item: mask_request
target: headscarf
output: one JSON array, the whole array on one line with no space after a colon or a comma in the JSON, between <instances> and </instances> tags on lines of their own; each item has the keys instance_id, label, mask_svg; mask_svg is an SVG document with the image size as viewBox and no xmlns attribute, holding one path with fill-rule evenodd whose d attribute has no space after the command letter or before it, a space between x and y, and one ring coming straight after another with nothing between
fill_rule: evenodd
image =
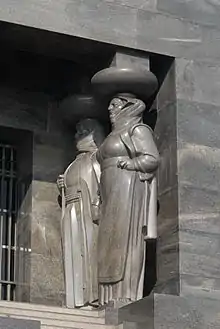
<instances>
[{"instance_id":1,"label":"headscarf","mask_svg":"<svg viewBox=\"0 0 220 329\"><path fill-rule=\"evenodd\" d=\"M103 131L101 126L96 120L87 118L88 119L81 120L76 126L77 132L75 136L76 138L76 146L79 153L86 152L93 152L97 151L98 147L101 143L103 141L104 137Z\"/></svg>"},{"instance_id":2,"label":"headscarf","mask_svg":"<svg viewBox=\"0 0 220 329\"><path fill-rule=\"evenodd\" d=\"M117 108L114 109L114 120L113 127L116 129L120 129L122 128L134 126L134 125L142 122L142 119L143 113L146 107L143 101L139 99L130 97L128 96L119 95L114 98L124 101L124 104L122 108L117 110Z\"/></svg>"}]
</instances>

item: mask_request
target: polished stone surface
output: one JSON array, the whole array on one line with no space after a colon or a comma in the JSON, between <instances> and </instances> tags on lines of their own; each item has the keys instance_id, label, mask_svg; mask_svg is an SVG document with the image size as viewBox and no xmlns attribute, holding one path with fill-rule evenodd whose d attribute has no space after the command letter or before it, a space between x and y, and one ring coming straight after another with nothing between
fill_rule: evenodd
<instances>
[{"instance_id":1,"label":"polished stone surface","mask_svg":"<svg viewBox=\"0 0 220 329\"><path fill-rule=\"evenodd\" d=\"M0 317L0 328L3 329L39 329L41 328L41 324L40 321L30 320L23 320L25 319L19 320L21 319L6 318Z\"/></svg>"},{"instance_id":2,"label":"polished stone surface","mask_svg":"<svg viewBox=\"0 0 220 329\"><path fill-rule=\"evenodd\" d=\"M191 1L179 0L157 0L157 6L158 10L171 14L178 17L184 18L188 20L203 24L205 23L210 26L220 27L219 17L220 11L220 5L218 1L212 0L195 0Z\"/></svg>"},{"instance_id":3,"label":"polished stone surface","mask_svg":"<svg viewBox=\"0 0 220 329\"><path fill-rule=\"evenodd\" d=\"M177 98L194 102L197 102L205 104L210 104L218 106L220 102L219 90L218 86L220 82L220 65L218 61L215 61L210 58L209 60L201 60L199 59L189 60L182 58L181 59L177 59L175 63L176 67L176 88Z\"/></svg>"},{"instance_id":4,"label":"polished stone surface","mask_svg":"<svg viewBox=\"0 0 220 329\"><path fill-rule=\"evenodd\" d=\"M111 3L116 4L122 6L127 6L132 8L143 9L155 11L157 6L157 0L106 0L107 4L108 2Z\"/></svg>"},{"instance_id":5,"label":"polished stone surface","mask_svg":"<svg viewBox=\"0 0 220 329\"><path fill-rule=\"evenodd\" d=\"M7 126L20 129L39 130L45 130L47 123L47 114L48 102L49 100L47 96L41 93L32 93L18 88L16 89L0 87L0 104L1 110L0 115L1 125Z\"/></svg>"},{"instance_id":6,"label":"polished stone surface","mask_svg":"<svg viewBox=\"0 0 220 329\"><path fill-rule=\"evenodd\" d=\"M178 216L178 192L177 169L177 140L176 122L177 118L176 111L174 75L175 71L174 65L171 66L161 86L157 98L157 106L158 110L157 121L155 128L155 133L156 141L160 154L160 158L161 160L158 172L158 197L159 201L158 230L157 257L157 282L154 291L161 293L179 294L179 252L178 248L179 242L178 227L179 229Z\"/></svg>"},{"instance_id":7,"label":"polished stone surface","mask_svg":"<svg viewBox=\"0 0 220 329\"><path fill-rule=\"evenodd\" d=\"M176 61L177 83L177 134L178 156L178 188L179 210L179 241L180 265L179 269L180 277L180 290L182 295L192 294L206 296L212 293L216 296L220 296L220 279L218 270L220 263L219 243L220 239L220 231L219 227L220 219L219 213L220 209L219 202L220 195L219 190L220 167L219 166L220 157L219 128L220 119L219 106L220 101L218 88L219 80L218 74L220 67L218 63L211 61L207 61L179 59Z\"/></svg>"},{"instance_id":8,"label":"polished stone surface","mask_svg":"<svg viewBox=\"0 0 220 329\"><path fill-rule=\"evenodd\" d=\"M106 311L106 319L107 323L122 323L123 321L127 323L135 323L137 329L159 329L176 328L180 329L193 328L205 329L209 328L215 329L219 328L220 323L219 314L220 311L219 302L213 295L208 298L196 298L195 296L185 297L159 294L155 294L139 301L121 308L113 316L110 309Z\"/></svg>"},{"instance_id":9,"label":"polished stone surface","mask_svg":"<svg viewBox=\"0 0 220 329\"><path fill-rule=\"evenodd\" d=\"M64 277L62 263L56 258L50 256L46 256L39 254L31 253L31 278L30 301L32 303L55 306L65 306L64 285Z\"/></svg>"},{"instance_id":10,"label":"polished stone surface","mask_svg":"<svg viewBox=\"0 0 220 329\"><path fill-rule=\"evenodd\" d=\"M60 145L60 135L56 136L51 135L47 136L47 141L45 137L42 141L42 139L35 135L34 138L33 161L33 178L36 180L50 182L54 182L59 174L59 173L63 171L65 164L69 162L67 160L67 156L70 157L70 154L66 154L65 146Z\"/></svg>"},{"instance_id":11,"label":"polished stone surface","mask_svg":"<svg viewBox=\"0 0 220 329\"><path fill-rule=\"evenodd\" d=\"M96 0L92 1L68 0L61 1L55 0L53 2L40 0L31 0L27 2L23 0L16 4L16 10L10 10L14 6L15 0L0 0L1 9L0 20L21 24L55 32L96 40L152 52L166 54L172 56L188 58L207 58L211 57L219 59L220 47L218 40L219 36L219 26L218 17L219 5L213 0L212 2L203 0L201 5L198 9L198 0L191 1L183 4L183 0L173 1L175 0L166 0L165 3L161 0L157 2L152 0L145 2L141 0L137 1L131 0L108 0L104 1Z\"/></svg>"},{"instance_id":12,"label":"polished stone surface","mask_svg":"<svg viewBox=\"0 0 220 329\"><path fill-rule=\"evenodd\" d=\"M52 102L49 95L41 92L27 90L24 86L27 82L24 77L20 85L8 86L0 87L0 101L1 109L0 113L1 125L26 130L22 133L17 130L10 130L3 136L18 147L18 168L20 180L19 185L23 195L19 207L19 216L17 226L17 278L16 300L26 302L32 301L54 305L63 305L64 297L64 281L62 265L60 223L60 209L57 201L58 191L56 185L56 178L71 161L75 153L73 139L71 130L65 129L63 123L58 114L56 102ZM44 270L44 279L42 279L42 270Z\"/></svg>"},{"instance_id":13,"label":"polished stone surface","mask_svg":"<svg viewBox=\"0 0 220 329\"><path fill-rule=\"evenodd\" d=\"M159 236L157 248L157 284L154 291L159 293L187 295L191 293L207 296L212 292L215 296L219 296L220 283L218 269L220 264L219 241L220 237L219 223L220 219L219 212L219 187L220 170L218 165L220 160L219 143L219 108L218 73L219 67L218 63L208 61L176 59L175 67L173 66L161 87L157 101L159 107L157 123L155 129L157 143L161 157L161 163L159 171L159 200L160 204L159 221ZM173 69L176 74L176 94L172 92L175 88Z\"/></svg>"},{"instance_id":14,"label":"polished stone surface","mask_svg":"<svg viewBox=\"0 0 220 329\"><path fill-rule=\"evenodd\" d=\"M65 34L106 42L153 52L166 54L172 56L188 58L207 58L211 57L219 59L220 55L219 34L219 23L218 18L219 4L214 1L203 0L198 9L198 0L188 2L169 0L165 1L161 0L157 2L152 0L145 2L141 0L137 2L133 0L110 0L102 1L98 0L90 1L70 0L58 1L30 0L29 2L22 0L16 3L16 10L10 10L15 4L15 0L0 0L1 9L0 18L1 20Z\"/></svg>"},{"instance_id":15,"label":"polished stone surface","mask_svg":"<svg viewBox=\"0 0 220 329\"><path fill-rule=\"evenodd\" d=\"M61 261L62 257L61 246L61 231L60 222L61 210L57 202L57 187L55 183L51 183L33 180L32 185L32 196L33 194L32 203L32 233L31 248L33 253L41 254L41 255L49 257L56 258L56 257Z\"/></svg>"},{"instance_id":16,"label":"polished stone surface","mask_svg":"<svg viewBox=\"0 0 220 329\"><path fill-rule=\"evenodd\" d=\"M129 50L125 49L127 50L121 50L116 52L114 57L113 58L111 63L111 67L127 68L130 67L140 69L140 64L143 71L144 68L149 71L150 69L150 62L149 57L148 55L144 53L138 52L135 50Z\"/></svg>"}]
</instances>

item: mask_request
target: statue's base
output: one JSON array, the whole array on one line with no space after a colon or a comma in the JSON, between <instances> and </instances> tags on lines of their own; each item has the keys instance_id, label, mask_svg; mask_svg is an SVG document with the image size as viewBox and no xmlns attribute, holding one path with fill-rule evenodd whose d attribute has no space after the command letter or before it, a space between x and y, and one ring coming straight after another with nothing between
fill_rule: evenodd
<instances>
[{"instance_id":1,"label":"statue's base","mask_svg":"<svg viewBox=\"0 0 220 329\"><path fill-rule=\"evenodd\" d=\"M207 297L205 293L199 296L192 295L183 297L181 296L155 294L133 303L124 306L114 307L117 305L109 304L106 308L106 324L117 324L124 323L123 329L187 329L191 328L206 329L210 328L215 329L220 328L220 295L208 294Z\"/></svg>"}]
</instances>

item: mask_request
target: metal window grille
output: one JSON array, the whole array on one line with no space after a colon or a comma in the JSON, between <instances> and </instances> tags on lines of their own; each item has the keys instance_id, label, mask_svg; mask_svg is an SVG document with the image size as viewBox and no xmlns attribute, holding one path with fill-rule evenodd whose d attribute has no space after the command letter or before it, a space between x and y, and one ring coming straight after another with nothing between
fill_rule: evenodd
<instances>
[{"instance_id":1,"label":"metal window grille","mask_svg":"<svg viewBox=\"0 0 220 329\"><path fill-rule=\"evenodd\" d=\"M13 146L0 144L0 300L15 300L15 270L16 266L15 262L16 244L16 231L17 209L17 186L16 163L16 151Z\"/></svg>"}]
</instances>

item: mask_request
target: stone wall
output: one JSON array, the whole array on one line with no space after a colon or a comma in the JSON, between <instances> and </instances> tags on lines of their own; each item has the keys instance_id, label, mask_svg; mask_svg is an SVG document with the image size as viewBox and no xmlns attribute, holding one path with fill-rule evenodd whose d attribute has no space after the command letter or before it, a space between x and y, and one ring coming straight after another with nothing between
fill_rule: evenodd
<instances>
[{"instance_id":1,"label":"stone wall","mask_svg":"<svg viewBox=\"0 0 220 329\"><path fill-rule=\"evenodd\" d=\"M62 122L58 117L57 104L51 100L50 96L41 92L31 92L17 86L17 88L4 87L0 86L0 118L1 126L18 129L16 132L19 136L19 128L32 132L32 147L26 147L23 139L22 153L23 171L25 171L25 164L31 156L32 160L32 180L29 185L21 205L19 223L19 245L30 250L25 252L20 252L18 259L18 284L17 299L23 301L28 301L52 305L62 305L64 302L64 281L62 264L61 243L60 220L61 212L57 202L58 191L56 185L56 178L64 169L74 156L73 135L69 134ZM2 135L0 139L6 136Z\"/></svg>"},{"instance_id":2,"label":"stone wall","mask_svg":"<svg viewBox=\"0 0 220 329\"><path fill-rule=\"evenodd\" d=\"M211 292L218 295L220 284L219 265L220 261L219 244L220 230L219 201L220 197L219 186L219 110L220 100L219 95L220 47L219 38L220 34L219 3L213 0L194 0L190 1L178 0L93 0L57 0L49 1L39 0L21 1L11 0L0 0L0 16L1 20L56 32L105 42L146 51L176 57L175 62L167 78L172 77L167 86L174 83L176 92L170 103L159 105L159 113L156 133L159 137L158 144L162 157L159 187L160 191L161 211L159 222L159 231L161 235L158 253L158 292L180 294L203 293L207 295ZM46 118L37 111L36 117L45 134ZM25 119L36 125L35 119L23 112ZM34 152L46 152L44 147L38 145ZM171 90L168 88L167 100Z\"/></svg>"},{"instance_id":3,"label":"stone wall","mask_svg":"<svg viewBox=\"0 0 220 329\"><path fill-rule=\"evenodd\" d=\"M219 125L219 107L220 103L219 92L220 64L211 60L192 60L180 59L176 61L177 107L178 165L179 200L180 249L181 260L180 264L181 286L181 290L183 294L206 292L211 292L219 295L220 285L220 277L218 269L220 262L220 255L219 242L220 232L219 199L220 195L219 182L220 172L219 161L220 151L219 136L220 132Z\"/></svg>"},{"instance_id":4,"label":"stone wall","mask_svg":"<svg viewBox=\"0 0 220 329\"><path fill-rule=\"evenodd\" d=\"M50 1L38 0L32 0L28 1L22 0L18 3L14 0L0 0L1 11L0 16L1 20L61 33L115 44L172 56L195 59L210 58L218 60L220 56L219 32L220 24L218 19L220 6L217 1L199 0L186 1L182 0L96 0L92 1L86 0L65 0L61 2L58 0Z\"/></svg>"}]
</instances>

